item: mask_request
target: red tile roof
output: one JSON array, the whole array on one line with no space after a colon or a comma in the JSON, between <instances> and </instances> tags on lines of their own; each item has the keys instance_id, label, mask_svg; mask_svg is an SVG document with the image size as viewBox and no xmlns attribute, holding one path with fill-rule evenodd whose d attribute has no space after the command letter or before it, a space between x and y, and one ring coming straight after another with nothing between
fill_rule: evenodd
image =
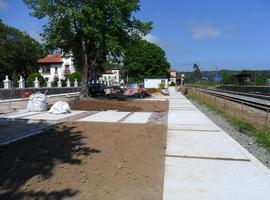
<instances>
[{"instance_id":1,"label":"red tile roof","mask_svg":"<svg viewBox=\"0 0 270 200\"><path fill-rule=\"evenodd\" d=\"M40 63L63 63L62 59L61 58L61 54L59 53L55 53L57 54L52 54L44 58L38 60L37 62Z\"/></svg>"}]
</instances>

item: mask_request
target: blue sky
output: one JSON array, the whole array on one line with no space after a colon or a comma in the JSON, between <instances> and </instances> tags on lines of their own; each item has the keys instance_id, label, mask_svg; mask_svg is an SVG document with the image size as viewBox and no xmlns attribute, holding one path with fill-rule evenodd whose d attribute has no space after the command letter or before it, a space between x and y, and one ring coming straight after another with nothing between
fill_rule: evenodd
<instances>
[{"instance_id":1,"label":"blue sky","mask_svg":"<svg viewBox=\"0 0 270 200\"><path fill-rule=\"evenodd\" d=\"M140 19L146 21L153 21L154 25L153 29L146 39L159 45L166 51L166 55L172 67L177 70L186 71L191 70L193 63L198 63L202 70L227 69L233 69L237 70L246 69L270 69L270 0L165 0L141 0L141 11L135 15ZM40 40L39 34L42 30L42 26L45 22L33 18L28 15L29 11L21 0L0 0L0 18L8 25L18 28L27 32L33 37Z\"/></svg>"}]
</instances>

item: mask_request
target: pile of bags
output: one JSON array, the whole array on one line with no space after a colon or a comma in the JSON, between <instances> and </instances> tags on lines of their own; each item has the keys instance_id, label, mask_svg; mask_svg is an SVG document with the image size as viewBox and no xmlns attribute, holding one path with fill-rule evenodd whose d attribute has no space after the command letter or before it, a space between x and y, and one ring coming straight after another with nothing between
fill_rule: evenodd
<instances>
[{"instance_id":1,"label":"pile of bags","mask_svg":"<svg viewBox=\"0 0 270 200\"><path fill-rule=\"evenodd\" d=\"M68 103L61 101L57 101L59 102L55 102L51 108L50 107L49 113L56 114L66 114L71 112L71 109Z\"/></svg>"},{"instance_id":2,"label":"pile of bags","mask_svg":"<svg viewBox=\"0 0 270 200\"><path fill-rule=\"evenodd\" d=\"M27 106L27 111L30 112L37 112L46 111L48 107L46 96L46 95L39 92L38 92L34 94L32 94L29 98L29 100Z\"/></svg>"},{"instance_id":3,"label":"pile of bags","mask_svg":"<svg viewBox=\"0 0 270 200\"><path fill-rule=\"evenodd\" d=\"M48 105L46 95L39 92L38 92L34 94L32 94L29 98L29 100L27 106L27 111L30 112L38 112L47 111L48 107ZM59 102L55 102L51 108L50 107L49 113L56 114L63 114L70 113L71 111L71 109L68 103L61 101L57 101Z\"/></svg>"}]
</instances>

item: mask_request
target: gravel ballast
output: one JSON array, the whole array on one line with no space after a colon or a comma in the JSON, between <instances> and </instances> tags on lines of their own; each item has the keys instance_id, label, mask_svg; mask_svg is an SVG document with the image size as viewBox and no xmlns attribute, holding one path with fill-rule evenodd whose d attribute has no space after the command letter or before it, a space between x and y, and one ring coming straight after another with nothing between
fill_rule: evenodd
<instances>
[{"instance_id":1,"label":"gravel ballast","mask_svg":"<svg viewBox=\"0 0 270 200\"><path fill-rule=\"evenodd\" d=\"M210 119L217 125L233 138L241 145L246 149L266 166L270 169L270 153L266 149L256 142L256 139L252 136L245 133L240 132L234 127L221 115L214 111L210 109L205 105L201 104L197 102L192 99L189 99L194 105Z\"/></svg>"}]
</instances>

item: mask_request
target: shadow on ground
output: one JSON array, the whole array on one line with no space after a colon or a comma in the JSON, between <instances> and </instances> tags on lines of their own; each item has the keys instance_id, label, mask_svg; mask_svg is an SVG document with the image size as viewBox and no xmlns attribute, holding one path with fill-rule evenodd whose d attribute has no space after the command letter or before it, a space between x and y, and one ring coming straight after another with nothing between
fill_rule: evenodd
<instances>
[{"instance_id":1,"label":"shadow on ground","mask_svg":"<svg viewBox=\"0 0 270 200\"><path fill-rule=\"evenodd\" d=\"M79 132L74 130L75 127L67 127L62 124L61 128L57 127L53 129L49 130L42 134L33 136L24 140L15 142L11 144L0 147L0 199L20 199L35 200L39 199L46 200L58 200L74 196L81 191L68 188L58 191L52 191L48 192L44 191L37 191L21 189L27 187L27 181L34 177L39 177L41 181L49 178L53 176L53 170L56 164L63 163L74 165L80 165L82 161L77 158L81 155L87 156L92 154L102 152L99 150L90 148L83 143L84 136Z\"/></svg>"}]
</instances>

